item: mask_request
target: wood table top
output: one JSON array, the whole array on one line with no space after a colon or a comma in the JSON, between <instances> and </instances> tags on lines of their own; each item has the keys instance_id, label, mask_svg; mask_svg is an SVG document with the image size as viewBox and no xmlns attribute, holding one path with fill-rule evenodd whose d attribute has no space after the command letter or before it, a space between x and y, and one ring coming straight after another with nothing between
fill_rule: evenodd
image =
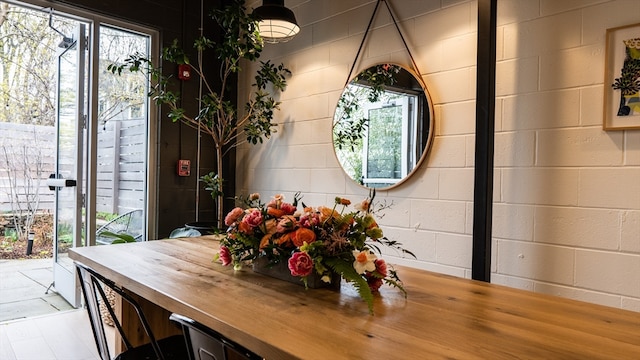
<instances>
[{"instance_id":1,"label":"wood table top","mask_svg":"<svg viewBox=\"0 0 640 360\"><path fill-rule=\"evenodd\" d=\"M408 291L407 299L396 289L384 286L374 303L374 316L369 315L366 303L359 298L356 291L343 281L341 292L324 289L309 289L254 273L249 268L237 271L212 261L219 243L210 237L164 240L72 249L69 257L87 265L131 291L170 311L190 317L206 325L267 359L557 359L640 359L640 313L612 308L399 266L394 266Z\"/></svg>"}]
</instances>

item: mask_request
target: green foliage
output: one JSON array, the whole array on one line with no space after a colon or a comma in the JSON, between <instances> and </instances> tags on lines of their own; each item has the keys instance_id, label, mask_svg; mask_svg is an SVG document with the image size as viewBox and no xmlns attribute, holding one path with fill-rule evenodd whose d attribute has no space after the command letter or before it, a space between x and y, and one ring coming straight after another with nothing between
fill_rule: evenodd
<instances>
[{"instance_id":1,"label":"green foliage","mask_svg":"<svg viewBox=\"0 0 640 360\"><path fill-rule=\"evenodd\" d=\"M212 172L211 172L199 178L201 179L199 180L205 183L205 190L210 191L213 199L216 200L221 196L223 196L223 179L216 174Z\"/></svg>"},{"instance_id":2,"label":"green foliage","mask_svg":"<svg viewBox=\"0 0 640 360\"><path fill-rule=\"evenodd\" d=\"M388 269L389 274L388 278L382 280L390 286L393 286L399 289L403 292L405 299L407 296L407 292L402 285L402 283L399 278L396 271L392 269ZM409 253L415 257L413 254L409 252Z\"/></svg>"},{"instance_id":3,"label":"green foliage","mask_svg":"<svg viewBox=\"0 0 640 360\"><path fill-rule=\"evenodd\" d=\"M235 73L240 70L238 64L240 59L245 59L251 61L258 59L263 49L263 42L259 35L256 18L251 14L247 13L242 1L234 1L233 4L228 6L223 9L217 9L212 12L212 17L224 31L224 35L234 35L233 37L229 36L223 36L221 43L212 46L216 51L218 58L230 63L224 66Z\"/></svg>"},{"instance_id":4,"label":"green foliage","mask_svg":"<svg viewBox=\"0 0 640 360\"><path fill-rule=\"evenodd\" d=\"M367 95L368 101L373 103L379 101L381 94L384 93L387 86L394 85L396 81L395 76L399 73L401 68L397 65L387 64L380 64L367 69L359 74L352 82L355 83L363 83L370 86L371 90Z\"/></svg>"},{"instance_id":5,"label":"green foliage","mask_svg":"<svg viewBox=\"0 0 640 360\"><path fill-rule=\"evenodd\" d=\"M338 106L342 111L342 115L339 121L336 122L333 129L334 145L339 149L348 148L352 151L355 151L357 147L361 147L362 139L369 124L369 119L360 113L360 105L355 99L359 96L350 88L346 88L338 102Z\"/></svg>"},{"instance_id":6,"label":"green foliage","mask_svg":"<svg viewBox=\"0 0 640 360\"><path fill-rule=\"evenodd\" d=\"M99 219L107 221L110 221L118 217L119 216L118 214L103 212L97 212L96 214L96 218Z\"/></svg>"},{"instance_id":7,"label":"green foliage","mask_svg":"<svg viewBox=\"0 0 640 360\"><path fill-rule=\"evenodd\" d=\"M351 282L358 292L359 296L367 303L369 312L373 316L373 304L374 296L366 280L361 275L356 272L351 263L339 258L329 258L324 260L324 263L331 268L331 270L341 275L347 282Z\"/></svg>"},{"instance_id":8,"label":"green foliage","mask_svg":"<svg viewBox=\"0 0 640 360\"><path fill-rule=\"evenodd\" d=\"M71 244L73 241L73 227L71 224L67 223L59 223L57 226L57 236L58 242L65 244Z\"/></svg>"},{"instance_id":9,"label":"green foliage","mask_svg":"<svg viewBox=\"0 0 640 360\"><path fill-rule=\"evenodd\" d=\"M261 62L262 66L257 72L254 85L260 90L264 90L270 83L275 90L284 91L286 88L286 75L290 75L292 73L282 64L277 65L271 64L270 60L266 62Z\"/></svg>"},{"instance_id":10,"label":"green foliage","mask_svg":"<svg viewBox=\"0 0 640 360\"><path fill-rule=\"evenodd\" d=\"M18 233L15 229L7 228L5 228L4 233L5 240L8 240L12 242L16 242L19 238Z\"/></svg>"}]
</instances>

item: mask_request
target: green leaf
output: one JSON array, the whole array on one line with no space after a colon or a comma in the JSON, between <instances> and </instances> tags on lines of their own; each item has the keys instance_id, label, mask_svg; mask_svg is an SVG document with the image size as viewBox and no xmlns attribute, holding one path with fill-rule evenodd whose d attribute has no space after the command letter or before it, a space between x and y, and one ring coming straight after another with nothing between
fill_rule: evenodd
<instances>
[{"instance_id":1,"label":"green leaf","mask_svg":"<svg viewBox=\"0 0 640 360\"><path fill-rule=\"evenodd\" d=\"M125 243L136 242L135 238L132 236L128 234L124 233L115 233L108 231L103 231L98 234L102 236L109 238L114 238L114 240L111 244Z\"/></svg>"},{"instance_id":2,"label":"green leaf","mask_svg":"<svg viewBox=\"0 0 640 360\"><path fill-rule=\"evenodd\" d=\"M223 179L213 172L208 173L208 174L201 176L199 180L205 184L205 190L211 191L211 195L214 200L218 199L219 196L223 196Z\"/></svg>"},{"instance_id":3,"label":"green leaf","mask_svg":"<svg viewBox=\"0 0 640 360\"><path fill-rule=\"evenodd\" d=\"M360 296L367 304L370 315L374 315L373 306L373 301L374 299L373 294L367 282L362 275L358 274L353 267L353 264L344 260L337 258L328 258L323 261L327 266L335 272L340 274L346 281L351 282L358 292Z\"/></svg>"}]
</instances>

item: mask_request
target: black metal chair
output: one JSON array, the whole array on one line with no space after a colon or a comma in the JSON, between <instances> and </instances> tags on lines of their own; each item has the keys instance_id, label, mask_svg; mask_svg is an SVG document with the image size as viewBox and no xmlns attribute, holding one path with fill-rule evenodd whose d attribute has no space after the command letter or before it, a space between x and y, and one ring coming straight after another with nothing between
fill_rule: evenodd
<instances>
[{"instance_id":1,"label":"black metal chair","mask_svg":"<svg viewBox=\"0 0 640 360\"><path fill-rule=\"evenodd\" d=\"M198 322L185 316L173 313L170 317L170 320L174 321L182 327L183 332L190 360L261 360L264 359L245 348L227 339L220 334Z\"/></svg>"},{"instance_id":2,"label":"black metal chair","mask_svg":"<svg viewBox=\"0 0 640 360\"><path fill-rule=\"evenodd\" d=\"M116 360L139 359L162 359L167 360L174 359L187 360L188 355L183 335L176 335L160 340L156 339L144 314L138 302L112 281L102 276L86 265L76 262L76 267L96 344L101 360L112 360L105 334L104 326L99 307L101 301L109 312L125 346L126 350L115 357ZM132 305L138 316L141 325L150 341L149 343L134 348L124 333L123 329L107 299L104 287L108 287L121 296L123 300Z\"/></svg>"}]
</instances>

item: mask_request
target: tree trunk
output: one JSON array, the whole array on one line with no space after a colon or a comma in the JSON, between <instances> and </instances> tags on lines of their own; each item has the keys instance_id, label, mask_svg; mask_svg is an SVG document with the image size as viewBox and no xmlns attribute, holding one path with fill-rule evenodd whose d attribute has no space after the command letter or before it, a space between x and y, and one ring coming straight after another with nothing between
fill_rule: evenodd
<instances>
[{"instance_id":1,"label":"tree trunk","mask_svg":"<svg viewBox=\"0 0 640 360\"><path fill-rule=\"evenodd\" d=\"M1 3L0 6L0 25L1 27L4 23L6 21L9 9L9 4L7 3Z\"/></svg>"},{"instance_id":2,"label":"tree trunk","mask_svg":"<svg viewBox=\"0 0 640 360\"><path fill-rule=\"evenodd\" d=\"M216 145L217 174L220 182L219 183L220 188L219 189L216 201L217 211L217 219L218 217L217 225L218 229L223 229L224 219L224 195L222 192L223 187L222 182L224 181L223 172L223 150L221 145Z\"/></svg>"}]
</instances>

